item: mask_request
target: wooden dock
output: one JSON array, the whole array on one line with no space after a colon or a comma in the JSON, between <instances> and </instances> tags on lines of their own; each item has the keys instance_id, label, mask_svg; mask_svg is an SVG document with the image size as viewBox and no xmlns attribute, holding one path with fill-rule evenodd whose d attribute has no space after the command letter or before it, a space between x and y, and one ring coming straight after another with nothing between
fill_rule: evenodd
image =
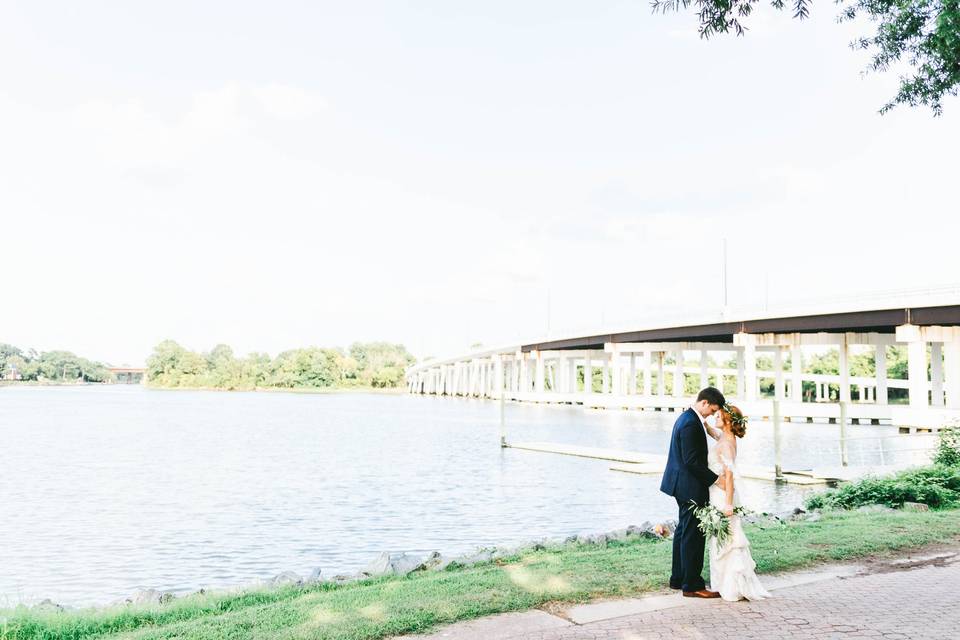
<instances>
[{"instance_id":1,"label":"wooden dock","mask_svg":"<svg viewBox=\"0 0 960 640\"><path fill-rule=\"evenodd\" d=\"M545 442L524 442L526 443L506 444L509 448L610 461L619 463L608 467L614 471L646 475L662 474L666 462L666 456L613 449L589 447L577 445ZM817 476L810 470L783 471L781 482L802 485L824 485L839 478ZM760 467L739 466L742 477L777 482L774 470Z\"/></svg>"}]
</instances>

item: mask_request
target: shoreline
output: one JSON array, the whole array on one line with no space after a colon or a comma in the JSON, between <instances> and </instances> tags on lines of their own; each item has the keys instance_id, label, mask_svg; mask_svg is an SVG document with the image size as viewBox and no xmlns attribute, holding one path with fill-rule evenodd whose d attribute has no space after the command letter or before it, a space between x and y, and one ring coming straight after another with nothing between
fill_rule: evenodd
<instances>
[{"instance_id":1,"label":"shoreline","mask_svg":"<svg viewBox=\"0 0 960 640\"><path fill-rule=\"evenodd\" d=\"M176 636L220 640L235 637L286 638L292 635L323 639L347 637L373 639L426 631L439 625L505 612L640 595L663 590L669 574L671 542L646 535L638 528L563 541L559 546L533 543L495 555L490 549L464 562L437 562L433 556L417 561L405 554L381 554L361 575L301 580L292 574L278 574L270 585L250 586L226 592L198 592L179 598L165 597L159 592L144 592L142 600L108 608L66 609L50 602L36 606L0 611L4 640L44 640L129 637L132 632L143 640ZM902 550L956 543L960 538L960 509L913 511L874 506L858 510L814 512L788 517L763 517L747 525L758 573L762 576L828 563L887 556Z\"/></svg>"},{"instance_id":2,"label":"shoreline","mask_svg":"<svg viewBox=\"0 0 960 640\"><path fill-rule=\"evenodd\" d=\"M325 388L303 387L280 388L276 387L258 387L247 389L227 389L215 387L174 387L137 383L81 382L22 381L0 380L0 388L32 387L53 388L94 387L138 387L154 391L193 391L259 393L290 393L315 394L360 393L382 395L407 395L405 387L386 388L366 387L333 387Z\"/></svg>"}]
</instances>

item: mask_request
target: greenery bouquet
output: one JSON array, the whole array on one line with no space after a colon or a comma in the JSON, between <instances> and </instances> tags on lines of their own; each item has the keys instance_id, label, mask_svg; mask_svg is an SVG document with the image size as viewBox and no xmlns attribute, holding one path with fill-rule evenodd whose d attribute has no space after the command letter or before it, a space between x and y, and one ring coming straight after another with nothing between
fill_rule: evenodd
<instances>
[{"instance_id":1,"label":"greenery bouquet","mask_svg":"<svg viewBox=\"0 0 960 640\"><path fill-rule=\"evenodd\" d=\"M701 506L692 501L693 505L693 512L698 521L698 528L708 538L716 538L719 547L723 547L730 536L730 521L723 511L715 506L708 504ZM739 506L733 508L733 515L744 517L750 512L743 507Z\"/></svg>"}]
</instances>

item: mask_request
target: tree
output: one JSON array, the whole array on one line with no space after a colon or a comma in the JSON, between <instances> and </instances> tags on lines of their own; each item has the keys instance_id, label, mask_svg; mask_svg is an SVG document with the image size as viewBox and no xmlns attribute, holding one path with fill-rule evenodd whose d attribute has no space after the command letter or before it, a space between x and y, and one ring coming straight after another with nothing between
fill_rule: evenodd
<instances>
[{"instance_id":1,"label":"tree","mask_svg":"<svg viewBox=\"0 0 960 640\"><path fill-rule=\"evenodd\" d=\"M898 105L927 106L938 116L942 114L942 101L945 96L956 96L960 85L960 0L835 0L840 7L839 22L845 22L864 16L877 25L875 34L858 38L850 45L854 48L869 51L871 59L867 69L877 72L885 72L898 63L905 62L911 73L901 76L899 92L879 110L883 114ZM654 12L680 11L693 4L697 9L700 36L706 39L718 34L732 31L743 36L747 28L741 21L749 16L759 0L651 0ZM795 18L802 20L808 17L811 0L793 0L789 6ZM770 0L771 7L782 11L789 5L783 0Z\"/></svg>"},{"instance_id":2,"label":"tree","mask_svg":"<svg viewBox=\"0 0 960 640\"><path fill-rule=\"evenodd\" d=\"M8 364L14 357L18 360L14 362L23 362L24 359L22 350L12 345L4 343L0 343L0 379L7 372ZM16 370L20 371L19 366Z\"/></svg>"}]
</instances>

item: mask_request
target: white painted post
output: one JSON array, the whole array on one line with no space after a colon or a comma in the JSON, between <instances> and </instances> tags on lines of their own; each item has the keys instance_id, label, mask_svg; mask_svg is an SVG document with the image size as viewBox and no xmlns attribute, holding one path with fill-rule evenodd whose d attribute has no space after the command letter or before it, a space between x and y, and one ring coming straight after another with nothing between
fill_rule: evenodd
<instances>
[{"instance_id":1,"label":"white painted post","mask_svg":"<svg viewBox=\"0 0 960 640\"><path fill-rule=\"evenodd\" d=\"M773 402L773 429L774 449L775 471L775 481L783 481L781 450L781 417L780 400L776 398Z\"/></svg>"},{"instance_id":2,"label":"white painted post","mask_svg":"<svg viewBox=\"0 0 960 640\"><path fill-rule=\"evenodd\" d=\"M946 406L951 409L960 409L960 339L944 342L945 376Z\"/></svg>"},{"instance_id":3,"label":"white painted post","mask_svg":"<svg viewBox=\"0 0 960 640\"><path fill-rule=\"evenodd\" d=\"M505 395L501 392L499 396L500 400L500 410L499 414L500 432L500 442L501 448L507 447L506 437L505 416Z\"/></svg>"},{"instance_id":4,"label":"white painted post","mask_svg":"<svg viewBox=\"0 0 960 640\"><path fill-rule=\"evenodd\" d=\"M846 435L847 413L847 402L842 400L840 402L840 441L841 463L844 467L848 466L848 456Z\"/></svg>"},{"instance_id":5,"label":"white painted post","mask_svg":"<svg viewBox=\"0 0 960 640\"><path fill-rule=\"evenodd\" d=\"M802 347L799 345L792 345L791 350L792 380L791 385L791 400L796 403L801 403L803 399L802 391L803 387L802 374Z\"/></svg>"},{"instance_id":6,"label":"white painted post","mask_svg":"<svg viewBox=\"0 0 960 640\"><path fill-rule=\"evenodd\" d=\"M636 353L631 353L630 356L629 372L626 392L629 395L635 395L637 391L637 372Z\"/></svg>"},{"instance_id":7,"label":"white painted post","mask_svg":"<svg viewBox=\"0 0 960 640\"><path fill-rule=\"evenodd\" d=\"M675 365L673 383L673 396L676 398L683 398L685 391L685 379L683 371L684 359L684 353L682 349L677 349L675 352Z\"/></svg>"},{"instance_id":8,"label":"white painted post","mask_svg":"<svg viewBox=\"0 0 960 640\"><path fill-rule=\"evenodd\" d=\"M930 360L931 380L932 390L931 394L933 407L942 407L944 403L943 390L944 384L942 346L942 342L930 342Z\"/></svg>"},{"instance_id":9,"label":"white painted post","mask_svg":"<svg viewBox=\"0 0 960 640\"><path fill-rule=\"evenodd\" d=\"M504 373L504 368L503 355L497 354L494 361L494 381L496 398L497 397L501 399L501 407L504 394L504 382L505 378Z\"/></svg>"}]
</instances>

